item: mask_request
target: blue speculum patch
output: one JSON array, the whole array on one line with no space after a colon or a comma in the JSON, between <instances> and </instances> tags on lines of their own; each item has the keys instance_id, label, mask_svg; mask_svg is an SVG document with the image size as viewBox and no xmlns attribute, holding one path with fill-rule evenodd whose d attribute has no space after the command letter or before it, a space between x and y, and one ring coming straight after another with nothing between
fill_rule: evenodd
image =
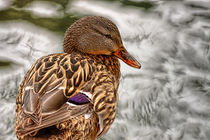
<instances>
[{"instance_id":1,"label":"blue speculum patch","mask_svg":"<svg viewBox=\"0 0 210 140\"><path fill-rule=\"evenodd\" d=\"M72 97L70 98L68 102L78 105L86 104L90 102L88 97L80 92L78 93Z\"/></svg>"}]
</instances>

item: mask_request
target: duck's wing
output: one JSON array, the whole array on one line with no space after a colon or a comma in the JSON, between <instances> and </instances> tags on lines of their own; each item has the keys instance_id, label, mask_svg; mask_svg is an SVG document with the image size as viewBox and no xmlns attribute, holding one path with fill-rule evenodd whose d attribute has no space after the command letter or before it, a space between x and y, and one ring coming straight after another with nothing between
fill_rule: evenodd
<instances>
[{"instance_id":1,"label":"duck's wing","mask_svg":"<svg viewBox=\"0 0 210 140\"><path fill-rule=\"evenodd\" d=\"M93 62L86 58L80 55L74 54L53 54L55 55L50 55L42 58L38 60L29 72L25 80L23 94L23 104L22 108L23 110L24 118L30 117L36 125L41 125L43 120L42 117L46 115L54 114L49 117L56 117L55 114L54 113L60 109L68 100L68 99L76 94L90 81L93 74L95 70L94 66L92 64Z\"/></svg>"},{"instance_id":2,"label":"duck's wing","mask_svg":"<svg viewBox=\"0 0 210 140\"><path fill-rule=\"evenodd\" d=\"M80 115L85 114L89 111L89 105L91 104L86 104L82 105L72 106L67 103L63 105L62 106L60 109L53 113L48 115L44 115L40 124L38 125L34 123L29 121L27 124L24 124L24 127L20 127L17 131L16 133L20 136L24 136L32 133L43 128L44 128L55 125L68 120L74 117L76 117Z\"/></svg>"}]
</instances>

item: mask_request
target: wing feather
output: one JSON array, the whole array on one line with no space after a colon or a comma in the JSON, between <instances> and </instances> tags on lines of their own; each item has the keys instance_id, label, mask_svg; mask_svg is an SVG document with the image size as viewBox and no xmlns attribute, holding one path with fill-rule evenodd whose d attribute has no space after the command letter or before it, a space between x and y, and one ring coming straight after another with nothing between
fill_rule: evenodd
<instances>
[{"instance_id":1,"label":"wing feather","mask_svg":"<svg viewBox=\"0 0 210 140\"><path fill-rule=\"evenodd\" d=\"M43 127L47 127L48 125L45 120L46 118L43 117L44 114L48 114L50 118L54 118L58 122L63 121L64 118L61 117L59 119L59 114L54 115L56 111L61 109L63 105L67 102L68 99L78 93L80 89L82 89L90 80L93 73L94 67L89 61L89 59L77 54L54 54L42 58L38 60L27 75L24 85L25 85L24 90L22 90L23 98L24 99L22 102L23 114L31 119L35 122L36 127L33 126L34 129L39 129ZM32 124L29 120L24 126L24 128L18 127L20 129L27 129L28 132L24 131L18 134L24 134L31 132L28 127ZM70 113L66 113L68 114L65 118L70 117L73 110L71 109ZM64 109L58 113L65 113ZM31 87L28 91L26 87ZM46 121L49 122L49 120Z\"/></svg>"},{"instance_id":2,"label":"wing feather","mask_svg":"<svg viewBox=\"0 0 210 140\"><path fill-rule=\"evenodd\" d=\"M47 115L43 116L42 121L40 125L36 125L36 124L29 122L31 123L26 124L24 128L22 128L18 129L17 133L20 137L21 136L27 135L43 128L44 128L55 125L62 122L69 120L71 118L76 117L80 115L85 114L87 113L89 109L89 105L88 104L76 106L69 107L69 105L68 104L64 104L59 110L49 115Z\"/></svg>"}]
</instances>

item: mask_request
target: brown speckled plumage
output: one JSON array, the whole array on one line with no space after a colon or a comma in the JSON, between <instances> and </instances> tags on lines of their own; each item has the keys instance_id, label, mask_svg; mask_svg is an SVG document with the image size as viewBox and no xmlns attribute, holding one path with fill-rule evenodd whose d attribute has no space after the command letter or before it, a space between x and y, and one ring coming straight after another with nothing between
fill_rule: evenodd
<instances>
[{"instance_id":1,"label":"brown speckled plumage","mask_svg":"<svg viewBox=\"0 0 210 140\"><path fill-rule=\"evenodd\" d=\"M133 67L140 67L137 61L128 54L126 50L120 56L118 51L123 47L119 32L116 26L109 20L102 17L93 16L83 18L73 24L66 32L64 42L64 53L48 55L38 59L28 72L25 77L20 86L16 101L16 122L15 127L17 138L22 140L25 139L56 139L85 140L93 140L107 132L114 120L115 119L118 99L118 90L120 75L120 67L118 57ZM80 104L75 104L70 100L78 94L86 95L84 97L90 101ZM84 93L89 93L91 97L89 97Z\"/></svg>"}]
</instances>

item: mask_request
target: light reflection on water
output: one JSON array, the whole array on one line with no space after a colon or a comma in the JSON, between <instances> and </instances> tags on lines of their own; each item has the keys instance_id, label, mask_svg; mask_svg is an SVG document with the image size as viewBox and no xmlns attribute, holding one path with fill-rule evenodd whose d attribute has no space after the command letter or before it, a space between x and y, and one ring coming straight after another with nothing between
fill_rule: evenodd
<instances>
[{"instance_id":1,"label":"light reflection on water","mask_svg":"<svg viewBox=\"0 0 210 140\"><path fill-rule=\"evenodd\" d=\"M122 75L119 92L119 101L117 117L109 132L100 139L107 140L131 140L210 140L210 100L209 96L210 92L210 55L209 51L210 39L210 18L209 14L210 4L209 0L197 1L190 0L178 1L159 1L157 0L146 3L135 1L90 1L80 0L71 2L65 1L59 3L58 1L50 2L37 2L24 1L20 3L2 0L0 8L0 45L0 72L1 76L0 85L0 139L15 139L13 129L15 110L15 98L18 86L24 75L32 63L41 56L56 52L61 52L62 39L65 29L74 21L80 17L86 15L99 15L108 17L114 21L118 26L123 38L124 44L133 55L140 61L143 66L141 70L136 70L129 67L121 62ZM39 9L44 9L46 6L46 11Z\"/></svg>"}]
</instances>

